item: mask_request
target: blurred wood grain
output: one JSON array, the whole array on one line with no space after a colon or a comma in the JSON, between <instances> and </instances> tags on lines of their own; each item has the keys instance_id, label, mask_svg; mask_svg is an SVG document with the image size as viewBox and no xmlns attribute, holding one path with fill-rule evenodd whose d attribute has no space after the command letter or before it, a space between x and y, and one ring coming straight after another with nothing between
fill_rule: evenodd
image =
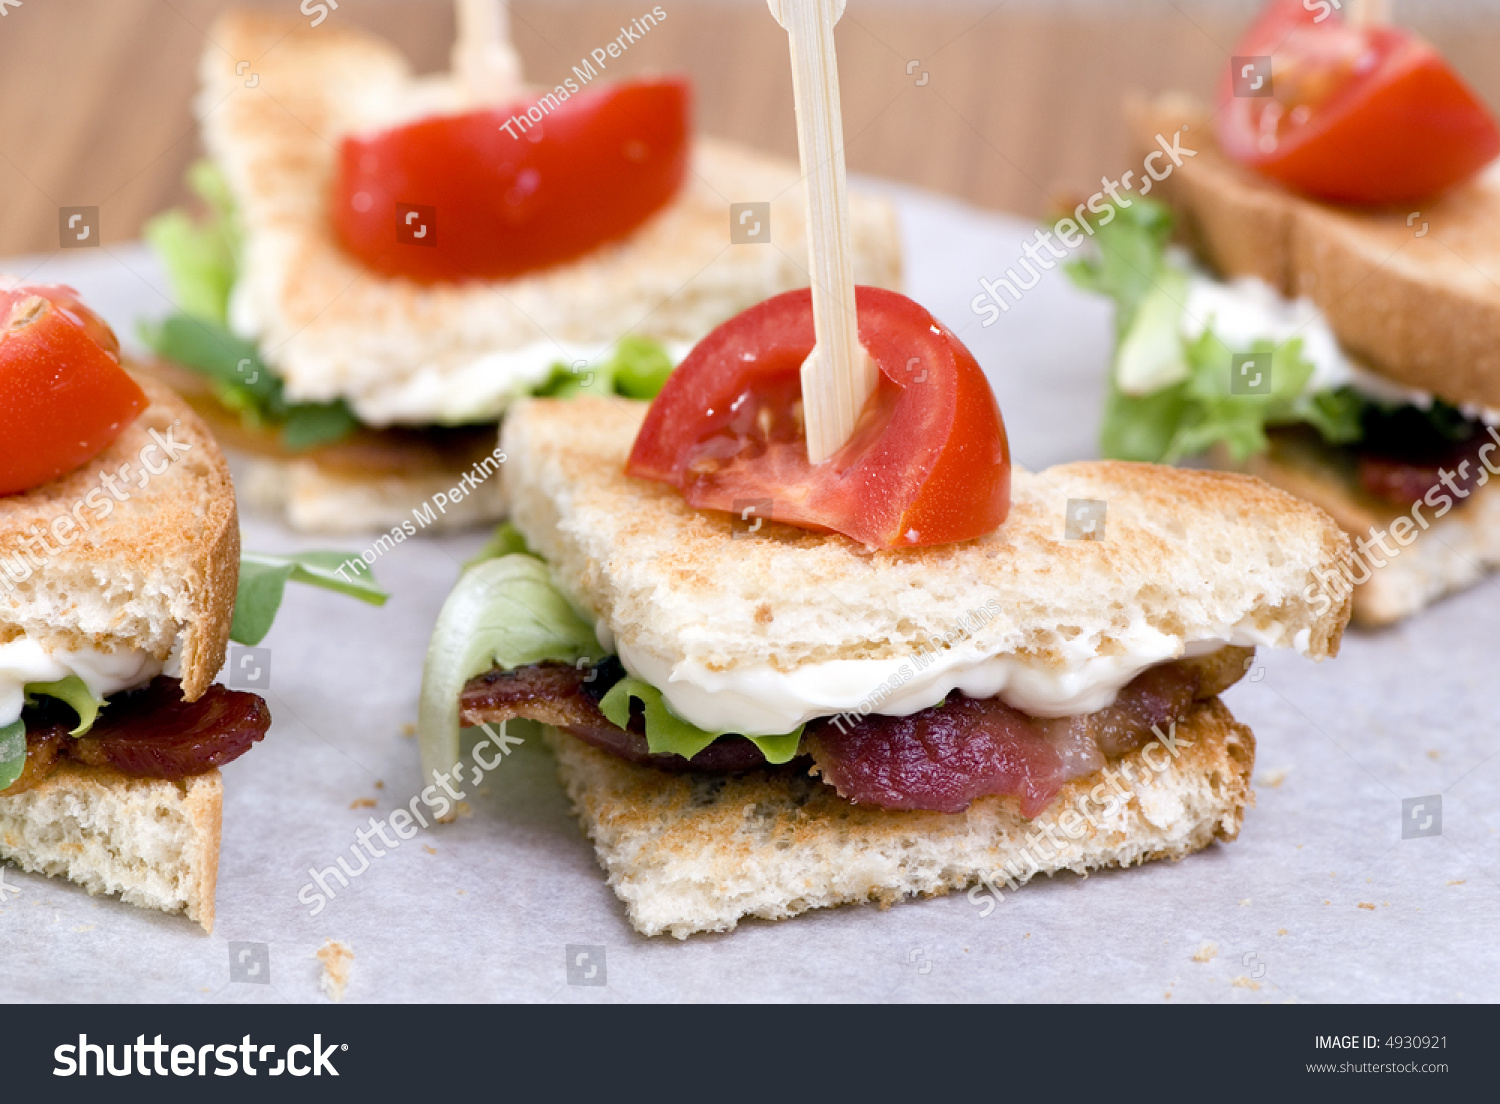
<instances>
[{"instance_id":1,"label":"blurred wood grain","mask_svg":"<svg viewBox=\"0 0 1500 1104\"><path fill-rule=\"evenodd\" d=\"M1243 22L1187 0L1150 0L1106 6L1009 2L852 0L838 32L850 168L922 185L990 207L1037 215L1058 191L1075 190L1128 167L1119 117L1121 100L1132 89L1184 88L1207 96ZM196 66L223 0L24 0L0 16L0 255L55 250L60 206L100 206L104 243L135 238L145 217L184 198L182 173L201 150L191 112ZM701 129L789 156L796 156L786 39L760 0L666 0L667 19L609 69L613 76L657 69L687 72L695 81ZM651 5L644 0L514 0L515 36L529 79L548 84ZM327 3L326 26L361 26L396 40L421 72L445 67L453 29L450 0L305 0L261 0L257 6L309 21ZM1418 23L1492 103L1500 103L1500 19L1486 14L1466 22Z\"/></svg>"}]
</instances>

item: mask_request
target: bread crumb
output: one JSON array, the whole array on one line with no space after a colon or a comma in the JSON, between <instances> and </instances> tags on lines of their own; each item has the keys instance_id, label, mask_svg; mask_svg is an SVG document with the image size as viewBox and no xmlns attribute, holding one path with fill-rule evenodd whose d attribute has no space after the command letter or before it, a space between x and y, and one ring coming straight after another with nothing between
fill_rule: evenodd
<instances>
[{"instance_id":1,"label":"bread crumb","mask_svg":"<svg viewBox=\"0 0 1500 1104\"><path fill-rule=\"evenodd\" d=\"M1232 979L1231 984L1235 987L1259 991L1262 986L1257 982L1245 976L1241 975Z\"/></svg>"},{"instance_id":2,"label":"bread crumb","mask_svg":"<svg viewBox=\"0 0 1500 1104\"><path fill-rule=\"evenodd\" d=\"M472 815L472 807L465 801L459 801L456 806L457 816L460 818L465 818Z\"/></svg>"},{"instance_id":3,"label":"bread crumb","mask_svg":"<svg viewBox=\"0 0 1500 1104\"><path fill-rule=\"evenodd\" d=\"M436 853L435 849L432 847L424 844L424 850L429 854L435 855Z\"/></svg>"},{"instance_id":4,"label":"bread crumb","mask_svg":"<svg viewBox=\"0 0 1500 1104\"><path fill-rule=\"evenodd\" d=\"M375 789L380 790L385 789L383 780L376 780L374 784Z\"/></svg>"},{"instance_id":5,"label":"bread crumb","mask_svg":"<svg viewBox=\"0 0 1500 1104\"><path fill-rule=\"evenodd\" d=\"M402 736L409 738L417 736L417 726L411 723L403 724L402 731Z\"/></svg>"},{"instance_id":6,"label":"bread crumb","mask_svg":"<svg viewBox=\"0 0 1500 1104\"><path fill-rule=\"evenodd\" d=\"M1023 938L1027 939L1031 938L1032 933L1028 932L1024 934Z\"/></svg>"},{"instance_id":7,"label":"bread crumb","mask_svg":"<svg viewBox=\"0 0 1500 1104\"><path fill-rule=\"evenodd\" d=\"M1376 906L1370 902L1359 902L1357 908L1375 911Z\"/></svg>"},{"instance_id":8,"label":"bread crumb","mask_svg":"<svg viewBox=\"0 0 1500 1104\"><path fill-rule=\"evenodd\" d=\"M1440 759L1441 754L1440 750L1432 749L1427 752L1427 756L1434 761Z\"/></svg>"},{"instance_id":9,"label":"bread crumb","mask_svg":"<svg viewBox=\"0 0 1500 1104\"><path fill-rule=\"evenodd\" d=\"M374 808L378 805L374 799L368 798L360 798L351 803L350 808L351 810L367 808Z\"/></svg>"},{"instance_id":10,"label":"bread crumb","mask_svg":"<svg viewBox=\"0 0 1500 1104\"><path fill-rule=\"evenodd\" d=\"M1450 886L1459 885L1465 884L1466 880L1464 879L1457 880L1449 880L1446 884Z\"/></svg>"},{"instance_id":11,"label":"bread crumb","mask_svg":"<svg viewBox=\"0 0 1500 1104\"><path fill-rule=\"evenodd\" d=\"M1206 942L1194 953L1192 957L1195 962L1206 963L1211 961L1218 955L1218 948L1216 943L1210 942Z\"/></svg>"},{"instance_id":12,"label":"bread crumb","mask_svg":"<svg viewBox=\"0 0 1500 1104\"><path fill-rule=\"evenodd\" d=\"M1173 995L1171 991L1164 992L1164 999L1171 1000Z\"/></svg>"},{"instance_id":13,"label":"bread crumb","mask_svg":"<svg viewBox=\"0 0 1500 1104\"><path fill-rule=\"evenodd\" d=\"M1258 784L1271 788L1280 788L1290 772L1290 768L1283 767L1267 770L1262 774Z\"/></svg>"},{"instance_id":14,"label":"bread crumb","mask_svg":"<svg viewBox=\"0 0 1500 1104\"><path fill-rule=\"evenodd\" d=\"M1246 898L1239 901L1239 907L1246 907L1251 905L1252 901L1250 898Z\"/></svg>"},{"instance_id":15,"label":"bread crumb","mask_svg":"<svg viewBox=\"0 0 1500 1104\"><path fill-rule=\"evenodd\" d=\"M1288 929L1280 928L1277 932L1277 936L1284 936L1288 934Z\"/></svg>"},{"instance_id":16,"label":"bread crumb","mask_svg":"<svg viewBox=\"0 0 1500 1104\"><path fill-rule=\"evenodd\" d=\"M1331 901L1327 899L1326 898L1323 902L1324 905L1331 905Z\"/></svg>"},{"instance_id":17,"label":"bread crumb","mask_svg":"<svg viewBox=\"0 0 1500 1104\"><path fill-rule=\"evenodd\" d=\"M323 966L323 973L319 983L322 992L335 1002L340 1002L344 999L354 955L351 947L345 943L330 939L317 951L316 956Z\"/></svg>"}]
</instances>

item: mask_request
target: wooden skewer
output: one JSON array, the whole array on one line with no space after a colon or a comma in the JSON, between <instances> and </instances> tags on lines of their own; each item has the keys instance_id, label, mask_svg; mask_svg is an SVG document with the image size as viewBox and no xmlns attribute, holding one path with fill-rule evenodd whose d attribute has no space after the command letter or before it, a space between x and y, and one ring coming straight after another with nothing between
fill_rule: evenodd
<instances>
[{"instance_id":1,"label":"wooden skewer","mask_svg":"<svg viewBox=\"0 0 1500 1104\"><path fill-rule=\"evenodd\" d=\"M457 34L451 57L453 71L476 103L500 103L521 93L521 69L519 59L510 41L507 0L455 0Z\"/></svg>"},{"instance_id":2,"label":"wooden skewer","mask_svg":"<svg viewBox=\"0 0 1500 1104\"><path fill-rule=\"evenodd\" d=\"M809 462L816 464L833 456L851 437L863 406L878 382L878 369L858 341L852 246L834 32L834 26L843 13L846 0L768 0L769 9L789 36L801 169L806 182L815 348L800 370Z\"/></svg>"},{"instance_id":3,"label":"wooden skewer","mask_svg":"<svg viewBox=\"0 0 1500 1104\"><path fill-rule=\"evenodd\" d=\"M1349 18L1353 26L1373 26L1391 22L1390 0L1350 0Z\"/></svg>"}]
</instances>

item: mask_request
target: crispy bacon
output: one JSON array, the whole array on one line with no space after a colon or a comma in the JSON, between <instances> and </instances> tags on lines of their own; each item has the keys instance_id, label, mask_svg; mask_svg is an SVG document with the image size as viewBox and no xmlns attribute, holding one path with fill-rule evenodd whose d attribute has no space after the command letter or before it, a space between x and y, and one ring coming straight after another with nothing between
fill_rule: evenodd
<instances>
[{"instance_id":1,"label":"crispy bacon","mask_svg":"<svg viewBox=\"0 0 1500 1104\"><path fill-rule=\"evenodd\" d=\"M1227 648L1205 658L1184 660L1148 669L1125 687L1110 707L1090 715L1058 719L1036 719L993 699L983 701L957 695L943 705L905 717L874 716L823 721L809 727L806 742L820 775L848 800L885 808L961 812L977 797L1002 793L1020 798L1022 814L1031 818L1048 805L1067 781L1087 775L1151 740L1154 727L1164 728L1185 718L1195 702L1215 695L1243 675L1251 649Z\"/></svg>"},{"instance_id":2,"label":"crispy bacon","mask_svg":"<svg viewBox=\"0 0 1500 1104\"><path fill-rule=\"evenodd\" d=\"M1023 815L1032 816L1049 802L1065 775L1063 757L1030 718L996 699L978 700L955 694L945 705L904 717L872 715L853 721L822 722L806 737L818 771L846 800L891 809L924 809L950 813L962 812L976 797L1002 792L1021 797Z\"/></svg>"},{"instance_id":3,"label":"crispy bacon","mask_svg":"<svg viewBox=\"0 0 1500 1104\"><path fill-rule=\"evenodd\" d=\"M1488 477L1479 454L1482 445L1491 439L1487 427L1481 421L1465 418L1460 411L1438 404L1431 411L1408 406L1387 410L1368 406L1362 418L1363 437L1349 450L1356 460L1359 484L1367 494L1392 505L1406 509L1435 490L1463 500Z\"/></svg>"},{"instance_id":4,"label":"crispy bacon","mask_svg":"<svg viewBox=\"0 0 1500 1104\"><path fill-rule=\"evenodd\" d=\"M93 767L107 767L129 776L176 780L198 775L236 760L267 734L271 721L269 710L261 697L214 686L195 702L183 702L179 680L162 676L140 689L110 698L87 736L74 739L57 719L58 706L50 704L28 712L28 763L21 777L3 795L12 796L38 785L64 757Z\"/></svg>"},{"instance_id":5,"label":"crispy bacon","mask_svg":"<svg viewBox=\"0 0 1500 1104\"><path fill-rule=\"evenodd\" d=\"M27 759L21 774L9 787L0 792L5 796L11 796L30 790L45 780L55 769L58 759L63 753L64 742L69 739L67 730L60 725L50 725L38 731L27 731Z\"/></svg>"},{"instance_id":6,"label":"crispy bacon","mask_svg":"<svg viewBox=\"0 0 1500 1104\"><path fill-rule=\"evenodd\" d=\"M233 691L216 684L195 702L183 701L179 680L161 676L143 688L112 698L89 733L67 747L69 757L92 766L109 766L127 775L175 780L201 774L236 760L266 735L272 720L267 705L257 695Z\"/></svg>"},{"instance_id":7,"label":"crispy bacon","mask_svg":"<svg viewBox=\"0 0 1500 1104\"><path fill-rule=\"evenodd\" d=\"M1470 445L1468 450L1456 449L1452 455L1439 460L1417 462L1374 455L1364 455L1359 458L1359 478L1362 488L1372 496L1396 506L1407 508L1420 501L1436 487L1444 493L1451 489L1462 499L1479 486L1484 467ZM1453 486L1449 488L1442 480L1445 473Z\"/></svg>"},{"instance_id":8,"label":"crispy bacon","mask_svg":"<svg viewBox=\"0 0 1500 1104\"><path fill-rule=\"evenodd\" d=\"M948 702L906 717L869 716L855 721L822 720L809 724L803 746L823 778L849 800L889 808L961 812L976 796L1003 793L1020 797L1024 815L1031 816L1047 805L1067 780L1086 775L1149 741L1153 726L1166 726L1185 717L1195 702L1212 697L1242 678L1254 649L1225 647L1210 655L1150 668L1130 683L1109 708L1084 716L1051 720L1030 717L1000 702L954 695ZM627 731L611 723L598 708L598 701L625 672L613 658L592 669L547 662L507 672L496 670L471 680L461 695L461 716L466 725L525 718L552 725L620 758L670 771L745 771L765 766L764 759L750 741L735 737L721 738L691 760L649 752L638 712Z\"/></svg>"}]
</instances>

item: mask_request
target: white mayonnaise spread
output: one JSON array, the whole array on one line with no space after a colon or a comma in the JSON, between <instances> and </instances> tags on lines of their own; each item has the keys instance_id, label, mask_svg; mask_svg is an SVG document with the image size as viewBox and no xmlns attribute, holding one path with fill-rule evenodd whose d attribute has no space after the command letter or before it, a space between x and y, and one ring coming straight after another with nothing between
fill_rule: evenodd
<instances>
[{"instance_id":1,"label":"white mayonnaise spread","mask_svg":"<svg viewBox=\"0 0 1500 1104\"><path fill-rule=\"evenodd\" d=\"M98 700L140 685L163 673L166 664L148 653L133 649L124 649L108 653L91 649L72 651L49 651L33 638L21 637L0 645L0 728L13 723L21 717L24 701L24 686L29 683L60 681L71 676L78 676Z\"/></svg>"},{"instance_id":2,"label":"white mayonnaise spread","mask_svg":"<svg viewBox=\"0 0 1500 1104\"><path fill-rule=\"evenodd\" d=\"M572 367L581 382L587 382L589 367L607 359L614 352L614 342L596 345L565 345L545 340L517 349L483 354L459 369L428 367L403 380L390 380L347 398L359 419L369 425L464 424L498 419L515 398L547 380L558 363ZM668 342L663 345L674 364L680 363L692 347L682 342Z\"/></svg>"},{"instance_id":3,"label":"white mayonnaise spread","mask_svg":"<svg viewBox=\"0 0 1500 1104\"><path fill-rule=\"evenodd\" d=\"M620 641L601 624L597 632L604 647L615 650L628 672L659 689L675 714L704 730L766 735L786 733L813 719L845 713L904 716L938 704L955 690L976 698L998 697L1012 707L1035 716L1052 717L1086 714L1108 707L1123 687L1146 668L1181 657L1207 654L1225 646L1291 646L1306 654L1311 634L1305 629L1289 642L1279 630L1264 631L1245 626L1229 627L1207 639L1187 642L1142 625L1125 641L1120 655L1100 656L1092 646L1081 644L1059 669L1045 667L1013 655L990 655L961 647L887 659L838 660L807 664L785 672L761 663L718 673L690 660L674 664L645 649Z\"/></svg>"},{"instance_id":4,"label":"white mayonnaise spread","mask_svg":"<svg viewBox=\"0 0 1500 1104\"><path fill-rule=\"evenodd\" d=\"M342 395L362 424L379 427L394 425L457 425L498 420L506 408L517 398L549 379L555 364L573 367L582 382L591 366L607 359L614 352L615 342L580 344L543 340L519 347L478 354L464 363L424 364L405 377L373 380L354 385ZM248 340L255 341L262 330L250 296L241 282L230 299L231 330ZM287 396L294 401L325 401L327 394L302 394L294 380L286 379ZM674 364L680 363L692 347L689 342L662 342Z\"/></svg>"}]
</instances>

